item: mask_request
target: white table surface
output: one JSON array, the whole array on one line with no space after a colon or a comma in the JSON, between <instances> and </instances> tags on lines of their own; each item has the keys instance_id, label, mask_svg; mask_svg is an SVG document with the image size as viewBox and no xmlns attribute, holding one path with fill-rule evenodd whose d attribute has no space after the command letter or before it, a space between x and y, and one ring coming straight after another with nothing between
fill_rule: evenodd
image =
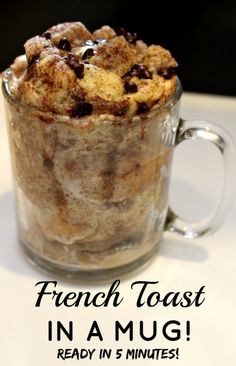
<instances>
[{"instance_id":1,"label":"white table surface","mask_svg":"<svg viewBox=\"0 0 236 366\"><path fill-rule=\"evenodd\" d=\"M236 207L235 200L221 228L213 236L194 240L185 240L169 234L165 234L158 254L152 263L140 273L121 281L120 292L125 299L118 308L109 307L105 308L84 307L76 308L55 308L48 300L39 308L35 308L37 294L35 283L41 280L56 280L33 268L24 258L18 246L16 237L14 213L11 191L9 158L6 132L1 100L0 111L0 268L0 366L55 366L64 364L69 365L105 365L109 363L113 365L149 365L158 364L163 365L200 366L236 366ZM214 206L220 192L222 170L221 159L214 148L204 143L193 142L183 144L176 149L173 167L173 173L171 189L171 201L174 208L185 217L196 219L208 214ZM185 93L182 100L182 118L204 118L224 126L236 140L236 99L231 98ZM130 288L131 282L138 281L160 281L154 289L164 294L170 291L197 291L201 286L205 286L205 301L200 307L180 308L162 307L164 306L136 308L133 293ZM113 354L111 360L98 360L96 353L92 361L72 359L63 361L56 358L58 348L111 348L113 352L118 348L141 348L145 349L166 348L170 349L179 347L179 359L145 360L139 359L135 361L122 359L116 360ZM48 342L47 337L47 320L73 321L75 326L75 337L72 342L63 340ZM182 322L187 320L191 322L190 341L186 341L184 330L180 341L168 341L163 338L160 327L166 321L172 319ZM118 320L124 325L130 320L134 321L134 342L129 342L124 334L119 343L114 341L114 320ZM100 290L107 290L109 286L101 285L94 287L73 283L64 283L58 279L58 289L68 292L89 290L94 293ZM151 332L151 324L156 319L159 327L157 338L151 342L146 342L140 339L138 331L139 320L144 320L147 334ZM85 336L93 319L98 321L105 339L87 342Z\"/></svg>"}]
</instances>

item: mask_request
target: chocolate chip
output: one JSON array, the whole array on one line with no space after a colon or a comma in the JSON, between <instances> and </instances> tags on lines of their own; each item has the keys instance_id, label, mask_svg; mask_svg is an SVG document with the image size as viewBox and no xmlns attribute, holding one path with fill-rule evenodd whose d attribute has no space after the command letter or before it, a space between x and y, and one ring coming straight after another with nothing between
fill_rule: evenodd
<instances>
[{"instance_id":1,"label":"chocolate chip","mask_svg":"<svg viewBox=\"0 0 236 366\"><path fill-rule=\"evenodd\" d=\"M39 55L32 55L30 59L28 61L28 65L31 66L39 60Z\"/></svg>"},{"instance_id":2,"label":"chocolate chip","mask_svg":"<svg viewBox=\"0 0 236 366\"><path fill-rule=\"evenodd\" d=\"M83 101L82 101L78 103L75 110L74 109L73 114L72 112L73 117L82 117L87 115L91 115L92 113L93 107L91 103Z\"/></svg>"},{"instance_id":3,"label":"chocolate chip","mask_svg":"<svg viewBox=\"0 0 236 366\"><path fill-rule=\"evenodd\" d=\"M71 51L71 45L69 41L65 38L64 38L60 39L60 40L57 46L58 48L66 51Z\"/></svg>"},{"instance_id":4,"label":"chocolate chip","mask_svg":"<svg viewBox=\"0 0 236 366\"><path fill-rule=\"evenodd\" d=\"M120 116L124 116L127 110L127 108L125 109L119 109L115 111L114 110L114 115L120 117Z\"/></svg>"},{"instance_id":5,"label":"chocolate chip","mask_svg":"<svg viewBox=\"0 0 236 366\"><path fill-rule=\"evenodd\" d=\"M138 103L138 107L137 114L139 114L147 112L151 109L150 108L146 103L142 102L140 103Z\"/></svg>"},{"instance_id":6,"label":"chocolate chip","mask_svg":"<svg viewBox=\"0 0 236 366\"><path fill-rule=\"evenodd\" d=\"M130 74L132 76L137 76L138 78L151 79L152 77L152 75L146 66L142 64L135 64L131 69L128 74Z\"/></svg>"},{"instance_id":7,"label":"chocolate chip","mask_svg":"<svg viewBox=\"0 0 236 366\"><path fill-rule=\"evenodd\" d=\"M83 43L87 46L93 46L94 45L94 41L92 40L87 40Z\"/></svg>"},{"instance_id":8,"label":"chocolate chip","mask_svg":"<svg viewBox=\"0 0 236 366\"><path fill-rule=\"evenodd\" d=\"M94 44L103 44L107 43L107 39L99 38L100 39L96 39L94 42Z\"/></svg>"},{"instance_id":9,"label":"chocolate chip","mask_svg":"<svg viewBox=\"0 0 236 366\"><path fill-rule=\"evenodd\" d=\"M84 76L84 64L79 62L75 56L71 53L70 54L69 53L65 59L65 60L68 65L75 73L78 78L82 79Z\"/></svg>"},{"instance_id":10,"label":"chocolate chip","mask_svg":"<svg viewBox=\"0 0 236 366\"><path fill-rule=\"evenodd\" d=\"M44 166L50 169L52 169L54 166L54 164L52 160L48 158L45 158L43 161Z\"/></svg>"},{"instance_id":11,"label":"chocolate chip","mask_svg":"<svg viewBox=\"0 0 236 366\"><path fill-rule=\"evenodd\" d=\"M158 75L162 76L164 79L168 80L172 78L172 76L176 74L175 68L173 67L168 67L170 68L165 68L161 69L158 71Z\"/></svg>"},{"instance_id":12,"label":"chocolate chip","mask_svg":"<svg viewBox=\"0 0 236 366\"><path fill-rule=\"evenodd\" d=\"M137 38L137 33L131 33L133 34L129 33L127 37L128 42L132 44L136 44Z\"/></svg>"},{"instance_id":13,"label":"chocolate chip","mask_svg":"<svg viewBox=\"0 0 236 366\"><path fill-rule=\"evenodd\" d=\"M130 81L127 81L126 79L124 86L125 91L128 95L128 93L133 93L137 92L138 89L136 84L134 82Z\"/></svg>"},{"instance_id":14,"label":"chocolate chip","mask_svg":"<svg viewBox=\"0 0 236 366\"><path fill-rule=\"evenodd\" d=\"M49 32L45 32L44 34L43 32L43 37L45 37L47 39L51 39L51 33Z\"/></svg>"},{"instance_id":15,"label":"chocolate chip","mask_svg":"<svg viewBox=\"0 0 236 366\"><path fill-rule=\"evenodd\" d=\"M127 33L128 32L124 29L126 28L121 27L117 29L116 30L116 34L119 36L123 35L125 37Z\"/></svg>"},{"instance_id":16,"label":"chocolate chip","mask_svg":"<svg viewBox=\"0 0 236 366\"><path fill-rule=\"evenodd\" d=\"M137 39L137 33L132 33L128 32L123 28L121 27L116 30L117 35L120 36L122 35L129 43L134 44L136 43Z\"/></svg>"},{"instance_id":17,"label":"chocolate chip","mask_svg":"<svg viewBox=\"0 0 236 366\"><path fill-rule=\"evenodd\" d=\"M83 60L87 59L93 56L95 55L93 54L95 54L93 49L92 48L88 48L84 53L82 57L82 61Z\"/></svg>"}]
</instances>

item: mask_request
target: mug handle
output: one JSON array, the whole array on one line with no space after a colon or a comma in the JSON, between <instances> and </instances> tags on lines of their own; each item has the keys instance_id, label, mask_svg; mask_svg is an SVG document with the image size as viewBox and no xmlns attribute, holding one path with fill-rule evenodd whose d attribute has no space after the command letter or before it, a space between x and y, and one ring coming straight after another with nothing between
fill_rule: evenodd
<instances>
[{"instance_id":1,"label":"mug handle","mask_svg":"<svg viewBox=\"0 0 236 366\"><path fill-rule=\"evenodd\" d=\"M233 158L235 151L234 142L226 131L214 124L203 120L188 120L180 119L176 134L175 143L175 147L183 141L200 139L201 140L207 141L213 144L219 149L223 159L224 167L224 179L221 196L218 204L214 212L208 217L196 222L189 222L180 217L169 208L165 225L165 230L187 238L195 238L205 236L214 233L220 225L232 200L233 182L233 176L232 172L234 168L233 163Z\"/></svg>"}]
</instances>

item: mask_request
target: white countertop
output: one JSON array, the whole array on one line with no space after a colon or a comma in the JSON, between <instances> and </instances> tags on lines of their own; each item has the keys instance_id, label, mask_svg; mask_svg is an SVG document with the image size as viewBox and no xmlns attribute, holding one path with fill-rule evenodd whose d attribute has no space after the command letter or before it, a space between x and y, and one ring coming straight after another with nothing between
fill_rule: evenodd
<instances>
[{"instance_id":1,"label":"white countertop","mask_svg":"<svg viewBox=\"0 0 236 366\"><path fill-rule=\"evenodd\" d=\"M10 180L10 169L7 140L2 105L0 105L0 249L0 366L55 366L65 364L72 365L105 365L109 363L113 365L154 365L157 361L149 359L132 361L123 358L116 360L114 353L117 348L123 348L123 353L128 348L154 349L159 348L179 348L179 358L157 360L160 365L203 366L234 366L236 357L236 332L236 205L234 201L222 227L213 236L194 240L185 240L169 234L164 235L160 251L149 267L125 280L121 280L120 293L125 299L119 307L96 308L92 307L67 308L63 307L56 308L46 301L40 308L35 308L38 290L34 287L36 282L44 280L55 280L31 267L22 255L17 243ZM202 142L189 142L181 145L176 150L173 166L173 175L171 189L171 203L178 212L191 219L197 219L208 214L214 206L220 190L222 170L221 159L214 148ZM186 93L182 100L182 118L203 118L216 122L226 128L236 140L236 99ZM133 281L160 281L153 289L163 294L172 291L197 291L201 286L205 286L205 301L200 307L176 308L159 306L151 308L145 306L138 309L135 305L135 292L129 288ZM63 361L56 358L58 348L80 348L89 349L111 348L113 353L110 360L98 360L96 350L92 361L71 359ZM66 324L70 320L74 322L75 334L73 341L47 341L47 324L49 320L58 320ZM190 342L186 340L185 326L182 330L181 341L168 341L162 336L161 327L167 320L177 320L182 323L189 320L191 324ZM114 341L114 325L116 319L124 325L133 319L134 323L134 342L129 341L126 335L121 336L120 342ZM68 292L89 290L94 293L102 290L107 291L109 286L92 287L73 283L64 283L58 279L58 289ZM104 337L104 341L86 341L86 334L93 320L97 320ZM151 334L153 320L157 321L158 332L156 340L146 342L140 338L137 325L143 320L146 335Z\"/></svg>"}]
</instances>

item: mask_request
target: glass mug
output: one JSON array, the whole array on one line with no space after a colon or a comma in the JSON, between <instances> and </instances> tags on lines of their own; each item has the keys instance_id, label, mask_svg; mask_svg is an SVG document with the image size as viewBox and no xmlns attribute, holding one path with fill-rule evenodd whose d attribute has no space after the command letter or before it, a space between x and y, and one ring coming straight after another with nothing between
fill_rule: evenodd
<instances>
[{"instance_id":1,"label":"glass mug","mask_svg":"<svg viewBox=\"0 0 236 366\"><path fill-rule=\"evenodd\" d=\"M225 131L210 123L203 121L187 121L179 118L179 109L182 90L179 79L173 97L162 106L140 115L128 119L120 117L117 121L107 116L96 119L93 115L78 119L42 111L23 105L12 95L9 82L12 74L10 68L5 74L3 80L3 90L7 107L8 126L12 163L19 240L28 258L42 269L61 275L86 280L102 280L118 276L140 267L154 256L164 230L176 233L189 238L199 237L215 231L221 222L229 202L230 170L229 164L234 147L232 141ZM183 141L201 139L212 143L217 146L223 157L225 169L223 193L217 209L208 219L195 223L189 223L178 217L168 206L168 190L172 157L175 146Z\"/></svg>"}]
</instances>

